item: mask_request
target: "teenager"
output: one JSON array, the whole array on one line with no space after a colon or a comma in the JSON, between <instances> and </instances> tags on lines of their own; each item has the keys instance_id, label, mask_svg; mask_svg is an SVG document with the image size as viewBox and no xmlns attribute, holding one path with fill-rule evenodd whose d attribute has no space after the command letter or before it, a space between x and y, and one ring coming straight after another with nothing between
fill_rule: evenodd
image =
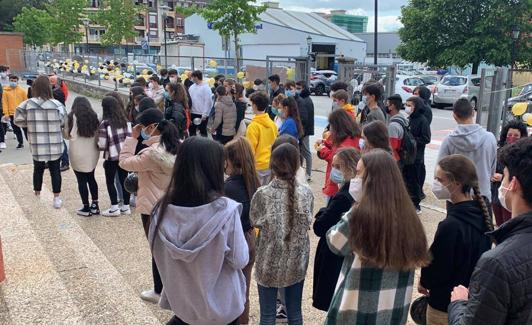
<instances>
[{"instance_id":1,"label":"teenager","mask_svg":"<svg viewBox=\"0 0 532 325\"><path fill-rule=\"evenodd\" d=\"M379 101L381 100L382 92L381 85L377 83L372 83L365 86L362 91L365 99L366 99L366 107L364 112L361 117L361 123L364 125L373 121L380 121L386 124L386 116L382 109L379 105Z\"/></svg>"},{"instance_id":2,"label":"teenager","mask_svg":"<svg viewBox=\"0 0 532 325\"><path fill-rule=\"evenodd\" d=\"M52 183L52 190L54 195L53 206L57 209L61 208L63 202L60 197L62 180L60 169L60 161L63 154L63 140L62 129L64 126L66 114L64 106L58 101L53 98L50 81L47 76L38 76L32 87L33 98L26 100L17 107L14 118L14 124L21 128L27 128L27 135L31 150L34 165L33 180L33 186L35 195L39 196L42 188L44 171L47 163L49 169Z\"/></svg>"},{"instance_id":3,"label":"teenager","mask_svg":"<svg viewBox=\"0 0 532 325\"><path fill-rule=\"evenodd\" d=\"M163 308L172 310L176 316L167 324L203 324L207 325L238 324L238 319L244 310L246 299L246 282L242 270L249 263L249 251L240 220L241 204L223 196L224 186L224 148L217 142L201 137L190 137L181 144L173 170L173 175L167 191L154 211L150 225L149 238L152 248L152 253L159 269L164 287L159 304Z\"/></svg>"},{"instance_id":4,"label":"teenager","mask_svg":"<svg viewBox=\"0 0 532 325\"><path fill-rule=\"evenodd\" d=\"M297 104L296 100L293 95L292 97L285 98L282 102L282 108L279 112L279 114L284 120L282 125L279 129L279 135L287 134L292 136L298 140L304 136L304 130L301 121Z\"/></svg>"},{"instance_id":5,"label":"teenager","mask_svg":"<svg viewBox=\"0 0 532 325\"><path fill-rule=\"evenodd\" d=\"M207 126L209 113L213 105L211 89L207 83L203 81L203 73L198 70L191 73L191 79L193 83L188 89L192 103L191 110L191 118L193 122L196 118L201 122L197 125L191 122L189 132L190 136L196 136L198 128L202 137L207 137Z\"/></svg>"},{"instance_id":6,"label":"teenager","mask_svg":"<svg viewBox=\"0 0 532 325\"><path fill-rule=\"evenodd\" d=\"M332 252L345 258L333 299L324 324L406 324L410 302L415 269L428 263L427 246L425 232L406 191L399 168L391 155L383 150L377 149L363 155L357 166L357 174L362 176L362 189L360 199L348 213L344 214L340 222L329 230L327 234L328 245ZM387 197L382 199L385 192Z\"/></svg>"},{"instance_id":7,"label":"teenager","mask_svg":"<svg viewBox=\"0 0 532 325\"><path fill-rule=\"evenodd\" d=\"M310 150L310 136L314 136L314 121L315 117L314 110L314 105L310 95L310 91L305 81L300 80L296 82L296 99L298 102L298 107L303 127L304 135L299 142L301 158L301 165L305 160L306 174L306 180L310 182L312 171L312 154Z\"/></svg>"},{"instance_id":8,"label":"teenager","mask_svg":"<svg viewBox=\"0 0 532 325\"><path fill-rule=\"evenodd\" d=\"M325 183L322 192L328 198L332 197L338 190L338 185L334 183L330 180L330 175L332 167L332 160L338 148L349 147L355 148L360 151L359 143L361 134L360 128L353 118L344 110L335 110L329 114L330 136L326 139L318 140L315 145L315 148L318 153L318 157L327 162L326 175Z\"/></svg>"},{"instance_id":9,"label":"teenager","mask_svg":"<svg viewBox=\"0 0 532 325\"><path fill-rule=\"evenodd\" d=\"M270 166L271 146L279 133L276 126L266 113L269 103L267 95L262 92L256 92L251 95L250 99L252 106L254 116L246 131L246 137L249 141L254 154L257 172L262 186L265 185L269 182L271 174Z\"/></svg>"},{"instance_id":10,"label":"teenager","mask_svg":"<svg viewBox=\"0 0 532 325\"><path fill-rule=\"evenodd\" d=\"M448 324L447 309L450 302L450 293L454 287L460 285L469 286L470 277L478 260L483 253L491 248L491 241L485 233L493 230L492 219L487 209L486 202L480 194L478 180L474 164L467 158L461 155L450 155L439 161L435 171L435 181L432 190L437 199L448 200L452 203L447 205L447 216L438 226L430 251L432 258L430 265L422 269L418 291L423 294L428 295L427 323L437 325Z\"/></svg>"},{"instance_id":11,"label":"teenager","mask_svg":"<svg viewBox=\"0 0 532 325\"><path fill-rule=\"evenodd\" d=\"M185 87L180 83L175 83L171 82L166 85L164 118L167 120L172 121L178 130L180 139L183 139L188 132L188 129L190 125L190 110L188 104L188 96Z\"/></svg>"},{"instance_id":12,"label":"teenager","mask_svg":"<svg viewBox=\"0 0 532 325\"><path fill-rule=\"evenodd\" d=\"M9 82L8 86L3 87L3 93L1 97L2 104L3 116L8 119L11 124L15 135L17 139L18 144L16 148L20 149L24 147L23 140L23 136L22 129L14 123L14 116L17 108L22 103L28 99L27 92L18 84L19 80L18 76L13 74L9 76ZM0 149L5 149L6 147L5 143L3 140L0 144ZM0 133L4 131L3 129L0 129Z\"/></svg>"},{"instance_id":13,"label":"teenager","mask_svg":"<svg viewBox=\"0 0 532 325\"><path fill-rule=\"evenodd\" d=\"M296 174L299 169L299 151L292 144L282 144L272 152L271 163L273 178L269 184L258 189L251 202L250 218L253 225L259 229L259 234L257 238L255 274L258 287L260 310L260 324L267 325L275 325L277 293L279 289L284 289L287 314L289 324L302 324L301 306L303 286L308 265L310 244L308 235L314 198L311 189L307 186L299 184L296 179Z\"/></svg>"},{"instance_id":14,"label":"teenager","mask_svg":"<svg viewBox=\"0 0 532 325\"><path fill-rule=\"evenodd\" d=\"M360 142L360 147L363 152L368 152L375 149L381 149L392 154L392 151L389 140L388 129L385 123L381 121L374 121L368 123L364 125L362 133L362 138Z\"/></svg>"},{"instance_id":15,"label":"teenager","mask_svg":"<svg viewBox=\"0 0 532 325\"><path fill-rule=\"evenodd\" d=\"M341 89L333 93L331 97L333 101L333 110L340 109L342 109L346 111L353 119L354 120L356 119L356 115L355 108L349 103L347 91Z\"/></svg>"},{"instance_id":16,"label":"teenager","mask_svg":"<svg viewBox=\"0 0 532 325\"><path fill-rule=\"evenodd\" d=\"M133 128L131 137L127 137L120 153L119 167L129 172L136 172L138 176L137 204L136 211L140 213L146 236L148 235L151 213L154 207L164 194L170 182L172 171L179 145L178 130L171 121L163 120L163 113L157 109L149 109L140 114L137 120L138 124ZM158 303L162 289L162 282L156 264L152 258L152 269L154 289L141 292L141 299L151 302ZM147 147L135 155L135 149L140 135Z\"/></svg>"},{"instance_id":17,"label":"teenager","mask_svg":"<svg viewBox=\"0 0 532 325\"><path fill-rule=\"evenodd\" d=\"M288 97L284 94L280 94L277 96L272 100L271 111L274 115L274 122L279 130L282 126L285 120L284 116L281 115L280 112L283 108L282 102Z\"/></svg>"},{"instance_id":18,"label":"teenager","mask_svg":"<svg viewBox=\"0 0 532 325\"><path fill-rule=\"evenodd\" d=\"M216 101L214 105L215 111L213 122L210 131L213 133L217 133L212 137L222 144L225 144L233 139L236 133L236 123L237 117L236 106L230 93L227 92L227 88L223 86L218 86L215 91Z\"/></svg>"},{"instance_id":19,"label":"teenager","mask_svg":"<svg viewBox=\"0 0 532 325\"><path fill-rule=\"evenodd\" d=\"M249 294L251 279L251 273L255 260L255 233L249 217L251 199L260 185L256 172L254 159L249 142L244 137L239 137L226 144L224 148L225 154L225 173L228 177L224 184L224 190L227 197L236 201L242 204L242 212L240 217L243 230L249 250L249 261L242 271L246 279L246 302L244 311L239 318L240 324L249 324Z\"/></svg>"},{"instance_id":20,"label":"teenager","mask_svg":"<svg viewBox=\"0 0 532 325\"><path fill-rule=\"evenodd\" d=\"M154 101L157 108L164 108L164 90L165 92L164 86L161 85L161 82L158 76L154 74L149 79L149 81L147 95L150 98Z\"/></svg>"},{"instance_id":21,"label":"teenager","mask_svg":"<svg viewBox=\"0 0 532 325\"><path fill-rule=\"evenodd\" d=\"M115 217L122 214L127 215L131 214L129 203L131 194L122 188L123 202L121 208L118 204L117 190L114 183L115 175L118 174L121 184L123 184L127 176L127 172L119 166L119 158L121 150L127 137L131 136L131 124L127 120L125 112L120 106L119 102L115 98L110 96L105 96L102 101L103 116L99 128L99 133L98 144L100 151L103 151L103 155L104 161L103 165L105 172L106 184L112 207L102 212L102 215L109 217Z\"/></svg>"},{"instance_id":22,"label":"teenager","mask_svg":"<svg viewBox=\"0 0 532 325\"><path fill-rule=\"evenodd\" d=\"M312 297L313 301L312 305L316 308L328 312L343 262L343 257L332 253L327 244L326 235L327 231L339 222L343 214L347 212L352 206L354 202L353 198L349 193L350 182L356 175L356 167L360 158L360 154L355 148L342 148L337 151L332 160L331 181L339 185L340 189L329 201L326 206L320 209L316 215L313 227L314 233L320 238L317 246L314 264L313 289Z\"/></svg>"},{"instance_id":23,"label":"teenager","mask_svg":"<svg viewBox=\"0 0 532 325\"><path fill-rule=\"evenodd\" d=\"M239 84L235 84L235 91L234 95L233 95L236 108L237 117L235 127L236 132L238 133L241 124L245 117L245 115L247 108L247 103L246 99L244 95L244 89L243 85Z\"/></svg>"},{"instance_id":24,"label":"teenager","mask_svg":"<svg viewBox=\"0 0 532 325\"><path fill-rule=\"evenodd\" d=\"M100 214L98 199L98 185L95 178L95 170L100 154L97 144L99 123L98 116L92 108L89 100L85 97L76 97L72 105L71 111L68 115L63 133L64 133L65 139L69 140L69 155L71 164L77 180L79 192L83 206L75 212L79 215L87 217ZM89 205L89 192L90 192L92 200Z\"/></svg>"}]
</instances>

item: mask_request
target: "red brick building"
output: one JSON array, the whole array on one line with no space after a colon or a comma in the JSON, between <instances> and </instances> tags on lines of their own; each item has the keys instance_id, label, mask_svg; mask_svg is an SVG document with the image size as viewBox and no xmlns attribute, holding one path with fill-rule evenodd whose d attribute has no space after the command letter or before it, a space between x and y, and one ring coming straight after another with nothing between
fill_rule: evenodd
<instances>
[{"instance_id":1,"label":"red brick building","mask_svg":"<svg viewBox=\"0 0 532 325\"><path fill-rule=\"evenodd\" d=\"M23 42L23 33L7 32L0 32L0 65L9 66L11 71L25 71L23 51L24 47Z\"/></svg>"}]
</instances>

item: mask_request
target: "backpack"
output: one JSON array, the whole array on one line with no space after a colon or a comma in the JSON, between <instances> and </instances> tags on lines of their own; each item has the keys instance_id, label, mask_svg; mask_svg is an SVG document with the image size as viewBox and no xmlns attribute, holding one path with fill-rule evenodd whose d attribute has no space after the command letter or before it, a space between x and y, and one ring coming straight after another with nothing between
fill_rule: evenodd
<instances>
[{"instance_id":1,"label":"backpack","mask_svg":"<svg viewBox=\"0 0 532 325\"><path fill-rule=\"evenodd\" d=\"M411 133L409 128L402 119L398 119L393 121L398 123L402 127L403 131L403 136L400 147L398 152L400 157L400 161L402 165L411 165L415 162L417 150L417 144L415 139Z\"/></svg>"}]
</instances>

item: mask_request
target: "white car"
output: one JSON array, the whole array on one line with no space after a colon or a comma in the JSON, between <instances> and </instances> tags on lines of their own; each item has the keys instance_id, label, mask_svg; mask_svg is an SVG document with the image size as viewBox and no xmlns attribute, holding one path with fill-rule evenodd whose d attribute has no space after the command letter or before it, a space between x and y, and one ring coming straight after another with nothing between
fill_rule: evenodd
<instances>
[{"instance_id":1,"label":"white car","mask_svg":"<svg viewBox=\"0 0 532 325\"><path fill-rule=\"evenodd\" d=\"M445 106L453 105L459 98L466 98L470 101L472 106L476 109L480 87L481 77L474 75L465 76L453 75L447 75L442 78L435 88L433 96L433 104L438 108L442 108Z\"/></svg>"},{"instance_id":2,"label":"white car","mask_svg":"<svg viewBox=\"0 0 532 325\"><path fill-rule=\"evenodd\" d=\"M424 81L421 78L407 75L397 75L395 85L395 94L399 94L404 102L413 95L413 92L416 87L424 85Z\"/></svg>"}]
</instances>

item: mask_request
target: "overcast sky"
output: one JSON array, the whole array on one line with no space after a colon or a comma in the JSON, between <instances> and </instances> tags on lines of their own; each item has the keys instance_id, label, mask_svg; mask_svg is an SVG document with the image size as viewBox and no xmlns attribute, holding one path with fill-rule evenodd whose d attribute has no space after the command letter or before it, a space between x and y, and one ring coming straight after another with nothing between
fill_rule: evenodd
<instances>
[{"instance_id":1,"label":"overcast sky","mask_svg":"<svg viewBox=\"0 0 532 325\"><path fill-rule=\"evenodd\" d=\"M274 0L279 2L281 8L291 10L304 11L308 12L315 11L321 11L326 12L332 9L345 9L351 14L368 16L368 32L373 31L374 21L374 0ZM407 4L408 0L379 0L379 12L378 27L380 32L389 31L397 31L401 26L399 19L401 6Z\"/></svg>"}]
</instances>

